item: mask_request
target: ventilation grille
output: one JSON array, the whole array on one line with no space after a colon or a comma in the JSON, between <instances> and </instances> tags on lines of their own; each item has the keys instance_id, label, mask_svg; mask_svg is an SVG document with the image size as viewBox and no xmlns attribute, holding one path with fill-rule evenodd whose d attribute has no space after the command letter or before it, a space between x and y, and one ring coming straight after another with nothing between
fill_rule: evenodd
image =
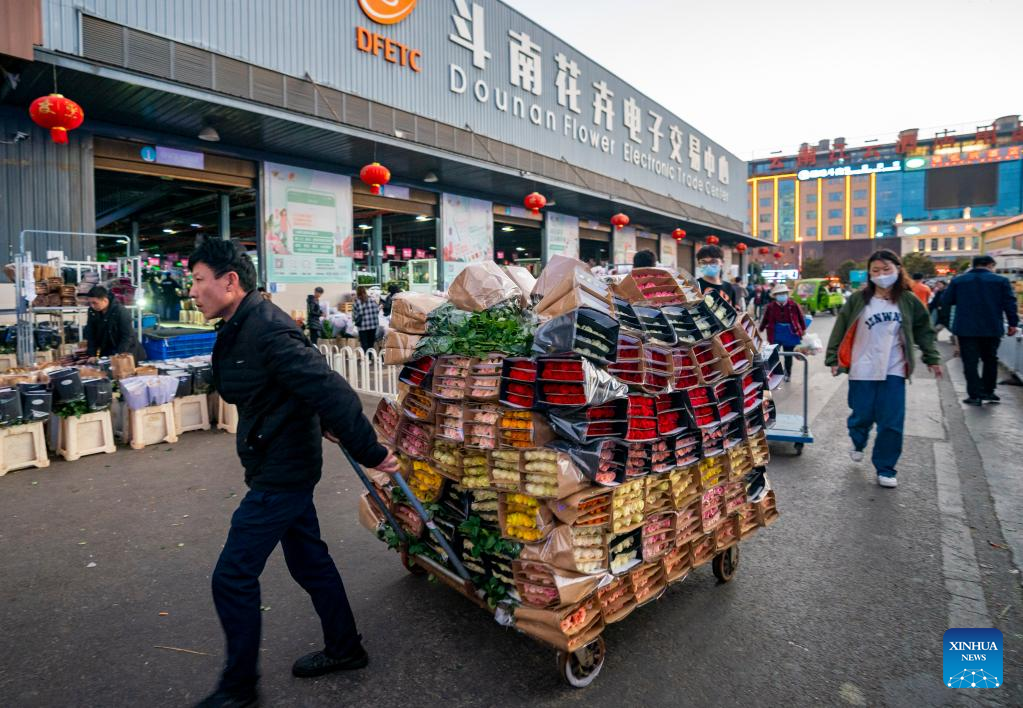
<instances>
[{"instance_id":1,"label":"ventilation grille","mask_svg":"<svg viewBox=\"0 0 1023 708\"><path fill-rule=\"evenodd\" d=\"M82 20L82 53L86 58L103 63L121 66L124 62L124 28L118 25L83 15Z\"/></svg>"}]
</instances>

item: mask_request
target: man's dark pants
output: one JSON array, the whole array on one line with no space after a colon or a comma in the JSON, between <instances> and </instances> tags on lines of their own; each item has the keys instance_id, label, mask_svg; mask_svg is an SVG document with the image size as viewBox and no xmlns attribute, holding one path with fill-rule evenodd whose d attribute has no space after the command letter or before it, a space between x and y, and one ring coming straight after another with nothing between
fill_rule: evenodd
<instances>
[{"instance_id":1,"label":"man's dark pants","mask_svg":"<svg viewBox=\"0 0 1023 708\"><path fill-rule=\"evenodd\" d=\"M310 595L322 625L327 654L337 657L344 656L360 644L355 622L340 576L325 544L321 539L312 490L294 492L265 492L249 490L233 516L227 540L213 575L212 586L215 606L227 639L227 657L220 687L230 692L247 693L255 687L259 676L257 668L260 640L261 618L259 577L271 552L280 542L290 574Z\"/></svg>"},{"instance_id":2,"label":"man's dark pants","mask_svg":"<svg viewBox=\"0 0 1023 708\"><path fill-rule=\"evenodd\" d=\"M997 353L1001 337L971 337L959 336L957 339L966 379L968 398L977 399L994 393L997 381L998 368ZM982 374L978 375L978 361L982 363Z\"/></svg>"}]
</instances>

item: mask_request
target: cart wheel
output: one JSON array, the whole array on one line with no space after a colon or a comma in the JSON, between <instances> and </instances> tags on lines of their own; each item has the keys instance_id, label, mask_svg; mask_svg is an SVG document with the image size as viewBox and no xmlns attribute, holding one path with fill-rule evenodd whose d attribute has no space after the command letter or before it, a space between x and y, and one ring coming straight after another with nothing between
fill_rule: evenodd
<instances>
[{"instance_id":1,"label":"cart wheel","mask_svg":"<svg viewBox=\"0 0 1023 708\"><path fill-rule=\"evenodd\" d=\"M739 550L737 545L729 548L715 556L712 562L712 569L714 574L718 579L720 583L726 583L732 580L738 568L739 562Z\"/></svg>"},{"instance_id":2,"label":"cart wheel","mask_svg":"<svg viewBox=\"0 0 1023 708\"><path fill-rule=\"evenodd\" d=\"M604 664L606 653L605 641L599 636L596 640L573 652L558 651L557 656L559 674L569 685L575 688L584 688L590 685L598 676Z\"/></svg>"},{"instance_id":3,"label":"cart wheel","mask_svg":"<svg viewBox=\"0 0 1023 708\"><path fill-rule=\"evenodd\" d=\"M402 546L400 552L401 561L404 568L413 575L418 576L425 575L427 571L419 565L415 564L413 560L408 554L407 547Z\"/></svg>"},{"instance_id":4,"label":"cart wheel","mask_svg":"<svg viewBox=\"0 0 1023 708\"><path fill-rule=\"evenodd\" d=\"M804 446L804 443L795 443L794 446L796 456L800 456L802 454Z\"/></svg>"}]
</instances>

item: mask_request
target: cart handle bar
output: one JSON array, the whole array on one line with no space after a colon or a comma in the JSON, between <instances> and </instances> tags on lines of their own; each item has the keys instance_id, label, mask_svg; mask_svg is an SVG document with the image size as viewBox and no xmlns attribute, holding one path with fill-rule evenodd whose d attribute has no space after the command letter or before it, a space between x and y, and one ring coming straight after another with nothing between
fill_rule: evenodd
<instances>
[{"instance_id":1,"label":"cart handle bar","mask_svg":"<svg viewBox=\"0 0 1023 708\"><path fill-rule=\"evenodd\" d=\"M455 570L462 579L471 583L471 577L453 550L445 537L440 532L436 525L428 515L418 499L408 486L400 472L396 472L393 477L400 487L411 505L423 521L428 530L445 552ZM345 448L341 446L342 452L368 489L372 486L361 467ZM386 512L392 523L396 523L388 512ZM370 490L372 494L380 501L374 490Z\"/></svg>"},{"instance_id":2,"label":"cart handle bar","mask_svg":"<svg viewBox=\"0 0 1023 708\"><path fill-rule=\"evenodd\" d=\"M801 431L804 436L809 434L808 417L808 386L809 382L808 363L809 361L806 355L800 352L794 352L780 351L779 355L785 357L792 357L802 361L804 372L803 403L803 425Z\"/></svg>"}]
</instances>

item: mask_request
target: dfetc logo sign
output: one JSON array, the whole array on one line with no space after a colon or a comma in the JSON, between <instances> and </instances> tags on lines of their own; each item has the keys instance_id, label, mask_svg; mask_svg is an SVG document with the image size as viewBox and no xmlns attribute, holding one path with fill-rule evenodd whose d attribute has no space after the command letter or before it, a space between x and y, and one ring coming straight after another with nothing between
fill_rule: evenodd
<instances>
[{"instance_id":1,"label":"dfetc logo sign","mask_svg":"<svg viewBox=\"0 0 1023 708\"><path fill-rule=\"evenodd\" d=\"M361 26L356 26L356 47L358 51L374 56L383 61L419 73L422 69L421 65L422 51L385 35ZM358 0L358 4L366 16L380 24L391 25L399 22L409 15L416 6L417 0Z\"/></svg>"},{"instance_id":2,"label":"dfetc logo sign","mask_svg":"<svg viewBox=\"0 0 1023 708\"><path fill-rule=\"evenodd\" d=\"M358 0L358 4L365 15L375 22L382 24L397 24L411 13L417 4L417 0Z\"/></svg>"},{"instance_id":3,"label":"dfetc logo sign","mask_svg":"<svg viewBox=\"0 0 1023 708\"><path fill-rule=\"evenodd\" d=\"M957 628L946 630L943 639L943 683L949 688L997 688L1001 686L1004 678L1003 671L1003 635L998 629L988 628Z\"/></svg>"}]
</instances>

